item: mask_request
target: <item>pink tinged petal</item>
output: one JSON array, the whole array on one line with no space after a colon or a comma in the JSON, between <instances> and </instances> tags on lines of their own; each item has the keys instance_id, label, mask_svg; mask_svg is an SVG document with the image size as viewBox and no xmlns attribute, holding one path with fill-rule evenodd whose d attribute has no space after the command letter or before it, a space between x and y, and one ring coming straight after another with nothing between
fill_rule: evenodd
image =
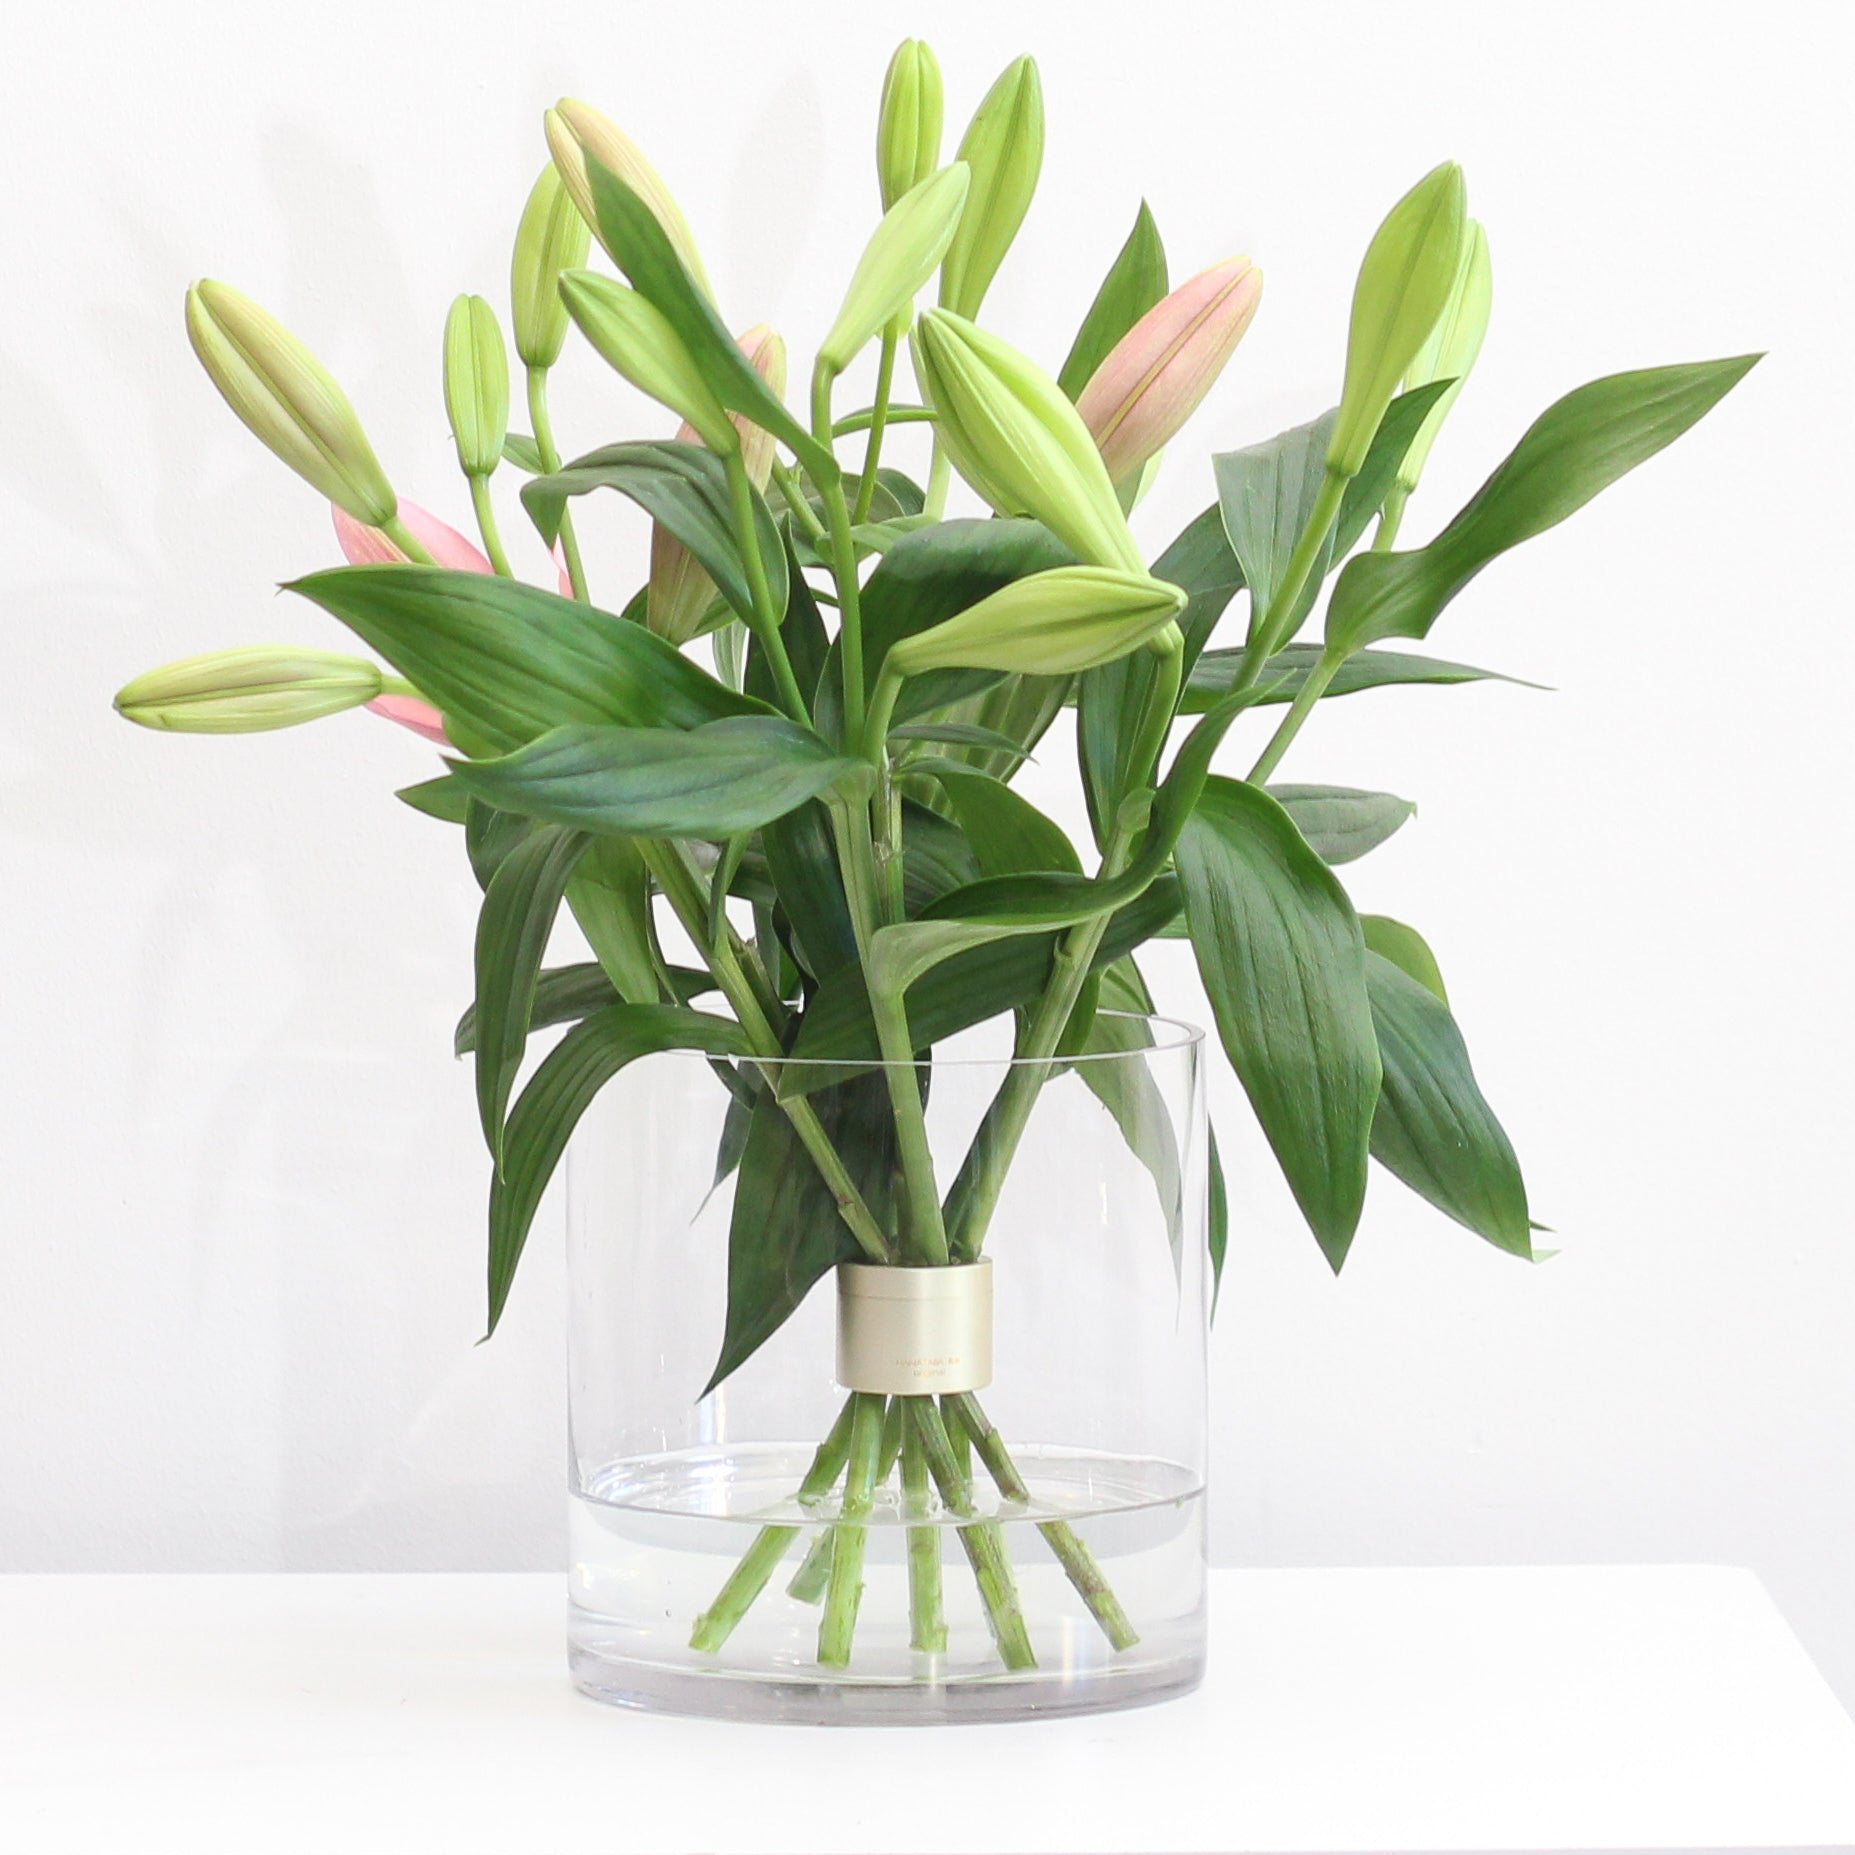
<instances>
[{"instance_id":1,"label":"pink tinged petal","mask_svg":"<svg viewBox=\"0 0 1855 1855\"><path fill-rule=\"evenodd\" d=\"M552 550L552 558L557 570L558 591L562 597L572 598L576 596L563 545L557 541Z\"/></svg>"},{"instance_id":2,"label":"pink tinged petal","mask_svg":"<svg viewBox=\"0 0 1855 1855\"><path fill-rule=\"evenodd\" d=\"M368 711L395 722L443 748L451 749L452 745L445 731L440 713L434 706L418 697L398 694L383 694L364 704Z\"/></svg>"},{"instance_id":3,"label":"pink tinged petal","mask_svg":"<svg viewBox=\"0 0 1855 1855\"><path fill-rule=\"evenodd\" d=\"M1077 408L1101 452L1111 480L1124 482L1176 434L1213 384L1254 317L1261 293L1261 272L1245 257L1236 257L1212 267L1185 282L1145 314L1105 358L1078 397Z\"/></svg>"},{"instance_id":4,"label":"pink tinged petal","mask_svg":"<svg viewBox=\"0 0 1855 1855\"><path fill-rule=\"evenodd\" d=\"M486 556L465 536L423 508L402 498L399 503L399 518L440 567L487 574L494 571ZM384 532L361 523L338 507L333 509L335 531L345 557L351 564L378 564L404 562L407 557Z\"/></svg>"}]
</instances>

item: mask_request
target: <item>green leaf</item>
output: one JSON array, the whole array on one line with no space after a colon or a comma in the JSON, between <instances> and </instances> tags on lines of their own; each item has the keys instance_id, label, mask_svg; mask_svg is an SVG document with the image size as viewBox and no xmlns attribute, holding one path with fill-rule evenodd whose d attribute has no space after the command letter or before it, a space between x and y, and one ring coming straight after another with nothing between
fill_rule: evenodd
<instances>
[{"instance_id":1,"label":"green leaf","mask_svg":"<svg viewBox=\"0 0 1855 1855\"><path fill-rule=\"evenodd\" d=\"M1380 422L1362 469L1347 482L1328 557L1329 565L1346 558L1384 504L1404 460L1431 411L1456 382L1450 378L1439 378L1402 394L1392 401Z\"/></svg>"},{"instance_id":2,"label":"green leaf","mask_svg":"<svg viewBox=\"0 0 1855 1855\"><path fill-rule=\"evenodd\" d=\"M978 866L971 847L960 828L950 819L905 797L903 804L902 829L905 916L917 918L942 894L979 878Z\"/></svg>"},{"instance_id":3,"label":"green leaf","mask_svg":"<svg viewBox=\"0 0 1855 1855\"><path fill-rule=\"evenodd\" d=\"M1213 1271L1212 1309L1215 1314L1228 1242L1228 1192L1215 1131L1207 1127L1208 1141L1207 1248Z\"/></svg>"},{"instance_id":4,"label":"green leaf","mask_svg":"<svg viewBox=\"0 0 1855 1855\"><path fill-rule=\"evenodd\" d=\"M628 185L590 156L586 168L601 240L630 282L671 324L704 380L725 407L741 414L786 444L816 480L835 480L841 474L830 449L819 444L787 410L736 343L705 292L686 270L652 210Z\"/></svg>"},{"instance_id":5,"label":"green leaf","mask_svg":"<svg viewBox=\"0 0 1855 1855\"><path fill-rule=\"evenodd\" d=\"M980 729L1003 739L1004 747L975 747L957 756L981 770L1008 779L1033 752L1067 702L1075 678L1065 675L1048 676L1017 673L1009 675L978 698L973 720Z\"/></svg>"},{"instance_id":6,"label":"green leaf","mask_svg":"<svg viewBox=\"0 0 1855 1855\"><path fill-rule=\"evenodd\" d=\"M643 626L511 579L462 571L393 564L329 569L287 584L349 626L441 709L452 741L470 756L507 753L558 727L578 725L687 729L730 716L766 714L765 705L727 688Z\"/></svg>"},{"instance_id":7,"label":"green leaf","mask_svg":"<svg viewBox=\"0 0 1855 1855\"><path fill-rule=\"evenodd\" d=\"M757 616L734 523L727 471L722 459L701 445L671 440L616 444L591 452L522 487L522 500L546 542L553 543L569 499L605 487L631 499L684 545L708 574L729 606L746 622ZM787 599L787 558L784 543L762 498L753 495L754 526L775 606L783 610Z\"/></svg>"},{"instance_id":8,"label":"green leaf","mask_svg":"<svg viewBox=\"0 0 1855 1855\"><path fill-rule=\"evenodd\" d=\"M703 1396L739 1368L789 1318L820 1278L840 1263L861 1256L824 1181L772 1092L763 1092L754 1105L738 1170L729 1240L727 1312L720 1355ZM811 1102L831 1141L878 1221L885 1221L891 1207L894 1164L894 1120L882 1079L870 1076L816 1092Z\"/></svg>"},{"instance_id":9,"label":"green leaf","mask_svg":"<svg viewBox=\"0 0 1855 1855\"><path fill-rule=\"evenodd\" d=\"M822 804L814 801L800 806L767 824L762 830L762 847L779 903L791 931L793 952L812 978L820 981L858 957L855 933L839 867L829 816Z\"/></svg>"},{"instance_id":10,"label":"green leaf","mask_svg":"<svg viewBox=\"0 0 1855 1855\"><path fill-rule=\"evenodd\" d=\"M1613 375L1579 388L1548 409L1448 526L1428 546L1411 552L1362 555L1350 562L1339 577L1327 617L1328 644L1348 652L1389 637L1424 638L1445 606L1496 556L1557 524L1614 481L1674 440L1702 417L1756 363L1757 356L1742 357Z\"/></svg>"},{"instance_id":11,"label":"green leaf","mask_svg":"<svg viewBox=\"0 0 1855 1855\"><path fill-rule=\"evenodd\" d=\"M502 449L503 458L531 476L542 474L545 466L539 449L531 435L513 430L505 433Z\"/></svg>"},{"instance_id":12,"label":"green leaf","mask_svg":"<svg viewBox=\"0 0 1855 1855\"><path fill-rule=\"evenodd\" d=\"M500 1161L504 1141L503 1113L525 1047L541 963L569 876L587 844L578 831L551 826L533 832L507 852L489 881L480 911L475 944L476 1089L481 1123L490 1152Z\"/></svg>"},{"instance_id":13,"label":"green leaf","mask_svg":"<svg viewBox=\"0 0 1855 1855\"><path fill-rule=\"evenodd\" d=\"M1394 834L1416 811L1415 804L1390 794L1342 787L1299 785L1274 785L1266 790L1285 810L1311 848L1330 867L1360 858Z\"/></svg>"},{"instance_id":14,"label":"green leaf","mask_svg":"<svg viewBox=\"0 0 1855 1855\"><path fill-rule=\"evenodd\" d=\"M907 989L905 1002L911 1034L923 1049L1020 1006L1039 995L1048 982L1056 944L1054 933L1008 937L968 947L928 970ZM844 967L820 987L807 1008L791 1054L797 1060L782 1071L778 1090L787 1099L851 1075L881 1060L865 974L861 963ZM1153 883L1135 902L1111 916L1092 964L1094 969L1113 963L1165 927L1180 906L1178 884L1169 875Z\"/></svg>"},{"instance_id":15,"label":"green leaf","mask_svg":"<svg viewBox=\"0 0 1855 1855\"><path fill-rule=\"evenodd\" d=\"M1524 1258L1532 1258L1527 1194L1511 1144L1476 1084L1463 1041L1448 1008L1425 986L1379 954L1366 954L1367 983L1383 1068L1383 1084L1372 1126L1371 1155L1429 1202L1497 1247Z\"/></svg>"},{"instance_id":16,"label":"green leaf","mask_svg":"<svg viewBox=\"0 0 1855 1855\"><path fill-rule=\"evenodd\" d=\"M923 742L969 747L1006 757L1014 764L1028 757L1027 751L1011 738L995 730L969 723L943 722L939 723L913 723L891 729L888 737L891 742L900 741L904 743Z\"/></svg>"},{"instance_id":17,"label":"green leaf","mask_svg":"<svg viewBox=\"0 0 1855 1855\"><path fill-rule=\"evenodd\" d=\"M1074 402L1107 355L1142 316L1166 295L1168 284L1167 262L1159 231L1147 204L1143 199L1130 234L1102 282L1059 373L1058 384L1070 400Z\"/></svg>"},{"instance_id":18,"label":"green leaf","mask_svg":"<svg viewBox=\"0 0 1855 1855\"><path fill-rule=\"evenodd\" d=\"M493 1334L505 1307L513 1276L543 1194L575 1125L605 1082L632 1060L663 1050L688 1048L719 1056L746 1053L745 1037L731 1021L676 1006L613 1004L573 1028L540 1065L515 1105L504 1137L502 1167L492 1181L489 1207L488 1332Z\"/></svg>"},{"instance_id":19,"label":"green leaf","mask_svg":"<svg viewBox=\"0 0 1855 1855\"><path fill-rule=\"evenodd\" d=\"M1339 883L1305 843L1284 810L1264 792L1233 780L1209 778L1179 839L1175 856L1194 950L1223 1044L1308 1223L1336 1273L1342 1264L1362 1210L1372 1118L1380 1086L1380 1066L1364 975L1365 948L1357 919Z\"/></svg>"},{"instance_id":20,"label":"green leaf","mask_svg":"<svg viewBox=\"0 0 1855 1855\"><path fill-rule=\"evenodd\" d=\"M532 834L535 827L532 820L494 809L476 797L468 797L464 824L466 851L479 889L485 889L510 851Z\"/></svg>"},{"instance_id":21,"label":"green leaf","mask_svg":"<svg viewBox=\"0 0 1855 1855\"><path fill-rule=\"evenodd\" d=\"M656 1003L660 998L651 920L652 881L638 845L630 839L606 836L592 840L567 886L567 900L590 946L622 997L633 1004Z\"/></svg>"},{"instance_id":22,"label":"green leaf","mask_svg":"<svg viewBox=\"0 0 1855 1855\"><path fill-rule=\"evenodd\" d=\"M786 545L787 569L784 618L780 628L780 640L807 708L811 708L829 654L830 642L816 598L790 552L790 537ZM743 686L748 694L775 709L781 705L774 675L757 635L749 635Z\"/></svg>"},{"instance_id":23,"label":"green leaf","mask_svg":"<svg viewBox=\"0 0 1855 1855\"><path fill-rule=\"evenodd\" d=\"M1394 918L1363 913L1360 918L1365 943L1369 951L1387 960L1426 988L1444 1005L1448 1004L1447 991L1434 955L1422 936L1414 929Z\"/></svg>"},{"instance_id":24,"label":"green leaf","mask_svg":"<svg viewBox=\"0 0 1855 1855\"><path fill-rule=\"evenodd\" d=\"M1542 687L1500 673L1408 652L1367 649L1348 657L1335 675L1322 700L1381 687L1412 684L1453 685L1493 679L1528 688ZM1323 654L1324 645L1291 643L1272 655L1257 679L1256 705L1290 703ZM1192 668L1181 706L1181 713L1202 713L1222 699L1243 667L1244 649L1206 651Z\"/></svg>"},{"instance_id":25,"label":"green leaf","mask_svg":"<svg viewBox=\"0 0 1855 1855\"><path fill-rule=\"evenodd\" d=\"M475 794L504 809L589 831L644 836L723 838L758 828L839 781L860 781L866 764L840 757L812 732L778 717L751 716L719 721L685 732L662 728L572 727L557 729L526 748L498 760L454 763L455 773Z\"/></svg>"},{"instance_id":26,"label":"green leaf","mask_svg":"<svg viewBox=\"0 0 1855 1855\"><path fill-rule=\"evenodd\" d=\"M1059 870L1081 875L1080 859L1061 827L995 777L941 758L911 762L909 772L935 778L946 792L983 877L1006 876L1026 871Z\"/></svg>"},{"instance_id":27,"label":"green leaf","mask_svg":"<svg viewBox=\"0 0 1855 1855\"><path fill-rule=\"evenodd\" d=\"M469 801L469 794L447 774L396 791L395 796L414 810L444 822L460 825L464 822Z\"/></svg>"},{"instance_id":28,"label":"green leaf","mask_svg":"<svg viewBox=\"0 0 1855 1855\"><path fill-rule=\"evenodd\" d=\"M576 1021L606 1007L623 1002L602 967L594 961L543 970L537 980L529 1013L529 1033L564 1022ZM476 1009L474 1003L461 1014L454 1032L454 1054L462 1058L475 1050Z\"/></svg>"}]
</instances>

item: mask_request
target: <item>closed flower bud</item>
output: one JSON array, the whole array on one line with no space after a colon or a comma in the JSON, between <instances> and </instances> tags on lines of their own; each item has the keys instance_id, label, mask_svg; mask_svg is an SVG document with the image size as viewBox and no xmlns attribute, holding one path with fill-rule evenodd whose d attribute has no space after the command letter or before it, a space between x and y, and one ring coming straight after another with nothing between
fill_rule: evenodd
<instances>
[{"instance_id":1,"label":"closed flower bud","mask_svg":"<svg viewBox=\"0 0 1855 1855\"><path fill-rule=\"evenodd\" d=\"M188 289L185 317L190 343L210 378L237 416L276 456L327 498L363 522L377 527L394 519L397 500L343 391L315 358L280 322L241 293L215 280L201 280Z\"/></svg>"},{"instance_id":2,"label":"closed flower bud","mask_svg":"<svg viewBox=\"0 0 1855 1855\"><path fill-rule=\"evenodd\" d=\"M669 321L640 293L595 272L577 269L562 276L560 288L570 315L602 358L647 395L682 415L710 448L724 455L739 450L738 436L721 404L700 374Z\"/></svg>"},{"instance_id":3,"label":"closed flower bud","mask_svg":"<svg viewBox=\"0 0 1855 1855\"><path fill-rule=\"evenodd\" d=\"M1111 480L1118 485L1132 478L1180 429L1208 392L1254 317L1261 293L1261 274L1247 257L1235 257L1200 273L1169 294L1138 320L1103 360L1078 397L1076 408L1098 445Z\"/></svg>"},{"instance_id":4,"label":"closed flower bud","mask_svg":"<svg viewBox=\"0 0 1855 1855\"><path fill-rule=\"evenodd\" d=\"M581 216L596 237L600 233L586 168L589 156L630 187L652 212L687 270L705 293L712 294L693 236L677 202L643 152L611 120L585 103L565 98L545 116L546 135L559 174Z\"/></svg>"},{"instance_id":5,"label":"closed flower bud","mask_svg":"<svg viewBox=\"0 0 1855 1855\"><path fill-rule=\"evenodd\" d=\"M1409 368L1403 384L1409 390L1443 378L1453 381L1430 411L1399 468L1396 485L1406 494L1415 488L1440 426L1455 402L1479 353L1490 315L1492 283L1486 236L1479 222L1470 219L1456 279L1449 301L1431 336Z\"/></svg>"},{"instance_id":6,"label":"closed flower bud","mask_svg":"<svg viewBox=\"0 0 1855 1855\"><path fill-rule=\"evenodd\" d=\"M646 614L649 629L678 646L698 635L717 592L713 580L670 530L653 523ZM787 374L787 354L783 339L767 325L757 325L738 337L738 345L777 398L784 396ZM772 436L735 413L729 418L739 433L743 463L754 486L763 490L770 476L775 444ZM701 442L694 427L685 422L676 435L679 442Z\"/></svg>"},{"instance_id":7,"label":"closed flower bud","mask_svg":"<svg viewBox=\"0 0 1855 1855\"><path fill-rule=\"evenodd\" d=\"M1037 517L1087 562L1142 573L1145 568L1095 443L1077 411L1057 383L1006 342L946 310L934 310L919 318L913 339L917 373L936 415L938 433L955 467L998 513Z\"/></svg>"},{"instance_id":8,"label":"closed flower bud","mask_svg":"<svg viewBox=\"0 0 1855 1855\"><path fill-rule=\"evenodd\" d=\"M1021 578L936 626L906 638L891 648L884 668L906 677L944 668L973 668L1042 675L1074 674L1120 658L1163 632L1186 606L1184 591L1144 573L1092 566L1073 566L1047 570Z\"/></svg>"},{"instance_id":9,"label":"closed flower bud","mask_svg":"<svg viewBox=\"0 0 1855 1855\"><path fill-rule=\"evenodd\" d=\"M115 696L115 707L126 719L153 729L214 734L257 732L298 725L368 703L382 693L382 675L371 662L342 654L285 645L264 645L220 650L172 662L136 677Z\"/></svg>"},{"instance_id":10,"label":"closed flower bud","mask_svg":"<svg viewBox=\"0 0 1855 1855\"><path fill-rule=\"evenodd\" d=\"M508 368L501 332L491 305L482 296L460 295L453 303L445 326L443 380L445 402L460 467L469 477L489 476L500 462L508 415Z\"/></svg>"},{"instance_id":11,"label":"closed flower bud","mask_svg":"<svg viewBox=\"0 0 1855 1855\"><path fill-rule=\"evenodd\" d=\"M969 174L963 163L956 162L909 189L885 214L860 259L838 315L818 352L819 367L834 375L843 371L867 343L891 321L909 318L915 296L939 264L958 225L968 192Z\"/></svg>"},{"instance_id":12,"label":"closed flower bud","mask_svg":"<svg viewBox=\"0 0 1855 1855\"><path fill-rule=\"evenodd\" d=\"M885 211L938 168L943 121L943 90L940 70L931 49L922 40L907 39L898 47L886 72L879 111L876 160L882 203Z\"/></svg>"},{"instance_id":13,"label":"closed flower bud","mask_svg":"<svg viewBox=\"0 0 1855 1855\"><path fill-rule=\"evenodd\" d=\"M550 368L559 357L569 320L558 289L561 273L584 266L591 241L588 222L567 192L555 165L544 168L528 198L518 228L511 266L512 333L517 356L526 368Z\"/></svg>"},{"instance_id":14,"label":"closed flower bud","mask_svg":"<svg viewBox=\"0 0 1855 1855\"><path fill-rule=\"evenodd\" d=\"M971 169L971 183L963 218L942 264L940 305L968 318L974 317L1028 210L1041 167L1044 133L1041 87L1036 64L1027 55L1014 62L992 86L974 116L959 147L957 158Z\"/></svg>"},{"instance_id":15,"label":"closed flower bud","mask_svg":"<svg viewBox=\"0 0 1855 1855\"><path fill-rule=\"evenodd\" d=\"M1357 473L1399 382L1435 327L1454 287L1464 235L1466 189L1460 168L1451 161L1432 170L1393 207L1374 236L1362 262L1353 297L1343 393L1327 455L1328 470L1347 478Z\"/></svg>"}]
</instances>

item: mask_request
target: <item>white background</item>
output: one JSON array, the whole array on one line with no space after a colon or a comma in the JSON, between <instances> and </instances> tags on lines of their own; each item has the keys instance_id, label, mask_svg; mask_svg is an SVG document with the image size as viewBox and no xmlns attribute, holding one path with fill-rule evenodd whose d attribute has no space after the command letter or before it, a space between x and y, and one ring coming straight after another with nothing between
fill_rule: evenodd
<instances>
[{"instance_id":1,"label":"white background","mask_svg":"<svg viewBox=\"0 0 1855 1855\"><path fill-rule=\"evenodd\" d=\"M15 9L0 87L0 534L8 697L0 733L0 1246L0 1569L548 1569L562 1558L559 1205L545 1214L502 1334L479 1350L483 1159L448 1029L467 992L475 893L452 834L389 797L436 768L415 739L363 715L247 740L159 739L114 719L109 693L155 660L273 636L340 645L333 623L270 587L334 558L326 511L232 422L187 354L179 310L191 276L222 275L281 313L344 379L402 493L464 518L438 394L438 328L457 289L505 297L507 249L554 97L579 93L626 123L680 194L732 318L772 320L807 357L871 222L873 100L893 40L925 31L948 71L950 136L1008 55L1037 52L1049 99L1046 180L987 320L1053 365L1145 192L1180 275L1241 249L1268 272L1261 316L1138 518L1155 549L1210 498L1206 456L1313 415L1336 395L1352 269L1381 211L1438 158L1462 160L1495 257L1494 330L1405 530L1423 539L1552 397L1599 372L1768 347L1772 356L1695 433L1463 596L1432 646L1557 688L1383 692L1324 709L1284 776L1383 787L1419 800L1421 817L1348 878L1359 901L1423 927L1561 1255L1536 1269L1495 1253L1379 1178L1351 1264L1333 1280L1221 1078L1213 1104L1234 1171L1234 1243L1215 1347L1216 1556L1241 1563L1703 1559L1757 1567L1846 1695L1855 1693L1848 1173L1849 156L1840 8L1139 4L1121 22L1067 5L875 8L304 0L292 8L162 4ZM566 448L666 429L578 352L556 388ZM639 531L611 508L591 565L613 602L640 578ZM1163 1003L1204 1015L1187 966L1160 958ZM1051 744L1030 790L1052 805L1064 756Z\"/></svg>"}]
</instances>

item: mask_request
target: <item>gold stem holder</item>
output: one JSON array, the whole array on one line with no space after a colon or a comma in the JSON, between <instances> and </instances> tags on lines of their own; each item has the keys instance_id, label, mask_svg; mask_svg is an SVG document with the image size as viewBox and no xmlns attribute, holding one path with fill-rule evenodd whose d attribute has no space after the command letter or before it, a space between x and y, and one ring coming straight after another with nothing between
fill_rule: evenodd
<instances>
[{"instance_id":1,"label":"gold stem holder","mask_svg":"<svg viewBox=\"0 0 1855 1855\"><path fill-rule=\"evenodd\" d=\"M843 1262L837 1269L837 1380L845 1390L890 1395L948 1394L983 1389L991 1383L993 1360L993 1280L990 1260L931 1267L905 1267Z\"/></svg>"}]
</instances>

